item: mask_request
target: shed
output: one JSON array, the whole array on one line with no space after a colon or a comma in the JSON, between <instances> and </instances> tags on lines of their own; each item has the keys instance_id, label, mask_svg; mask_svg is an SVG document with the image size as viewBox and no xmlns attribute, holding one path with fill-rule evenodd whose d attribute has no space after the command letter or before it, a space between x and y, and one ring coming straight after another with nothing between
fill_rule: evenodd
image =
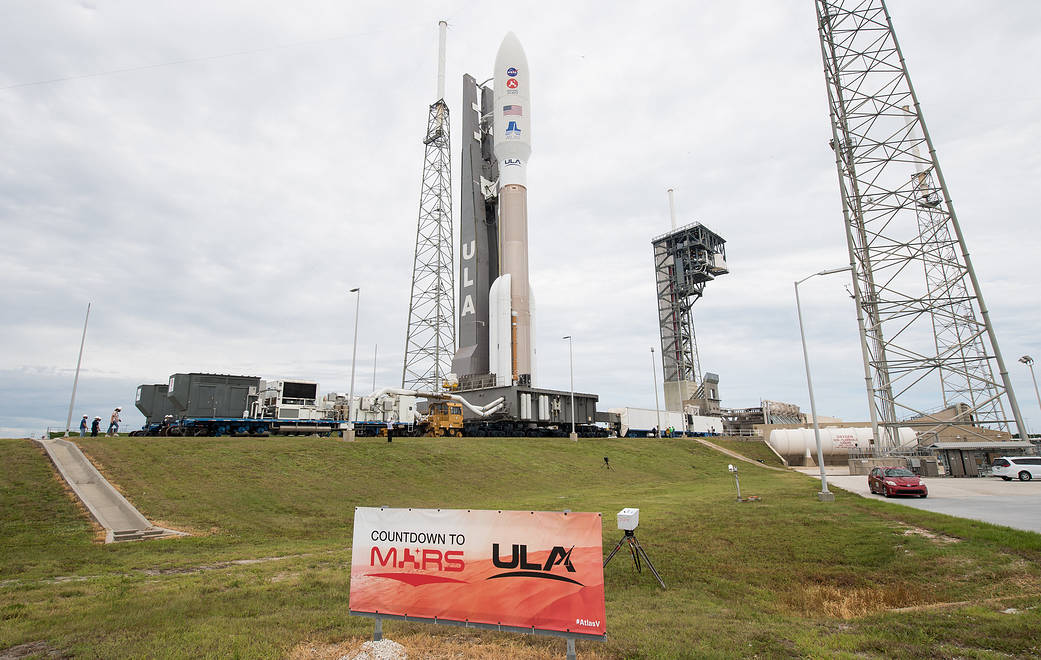
<instances>
[{"instance_id":1,"label":"shed","mask_svg":"<svg viewBox=\"0 0 1041 660\"><path fill-rule=\"evenodd\" d=\"M1036 453L1035 445L1028 441L981 441L977 442L938 442L928 445L927 448L934 451L945 467L947 476L964 477L973 477L984 476L995 458L1007 456L1032 455Z\"/></svg>"}]
</instances>

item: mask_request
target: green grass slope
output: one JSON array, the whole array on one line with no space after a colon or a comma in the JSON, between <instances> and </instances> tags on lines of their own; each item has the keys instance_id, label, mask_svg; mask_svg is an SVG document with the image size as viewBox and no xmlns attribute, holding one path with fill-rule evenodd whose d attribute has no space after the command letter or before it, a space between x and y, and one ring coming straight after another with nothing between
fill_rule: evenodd
<instances>
[{"instance_id":1,"label":"green grass slope","mask_svg":"<svg viewBox=\"0 0 1041 660\"><path fill-rule=\"evenodd\" d=\"M817 503L812 479L742 463L742 493L761 495L761 503L737 503L726 457L691 440L616 440L408 439L349 443L317 438L97 438L80 442L85 452L151 521L193 533L185 538L104 546L92 543L90 523L63 491L43 453L25 440L0 440L0 649L39 640L78 657L283 657L304 640L333 642L370 633L371 621L347 617L351 531L354 506L392 506L597 511L605 515L605 552L618 540L613 513L627 505L641 508L639 538L669 586L663 592L649 574L637 574L627 556L620 553L606 570L608 642L579 644L579 649L609 657L815 657L1030 656L1041 653L1041 536L933 514L839 492L833 505ZM390 622L384 625L389 638L421 631L448 636L474 636L471 631ZM558 654L560 641L533 638L528 645Z\"/></svg>"}]
</instances>

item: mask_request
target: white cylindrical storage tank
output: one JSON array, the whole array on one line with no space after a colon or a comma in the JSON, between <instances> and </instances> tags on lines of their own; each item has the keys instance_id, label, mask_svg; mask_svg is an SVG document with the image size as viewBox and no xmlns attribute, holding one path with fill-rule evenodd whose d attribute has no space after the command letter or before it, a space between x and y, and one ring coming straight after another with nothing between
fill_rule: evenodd
<instances>
[{"instance_id":1,"label":"white cylindrical storage tank","mask_svg":"<svg viewBox=\"0 0 1041 660\"><path fill-rule=\"evenodd\" d=\"M822 452L825 458L845 458L851 450L866 453L871 452L873 435L871 427L845 428L828 427L820 429ZM787 460L803 458L808 448L816 461L816 442L813 428L800 428L798 429L776 429L771 431L768 442L775 451ZM916 436L914 430L903 426L898 431L900 446L914 443Z\"/></svg>"}]
</instances>

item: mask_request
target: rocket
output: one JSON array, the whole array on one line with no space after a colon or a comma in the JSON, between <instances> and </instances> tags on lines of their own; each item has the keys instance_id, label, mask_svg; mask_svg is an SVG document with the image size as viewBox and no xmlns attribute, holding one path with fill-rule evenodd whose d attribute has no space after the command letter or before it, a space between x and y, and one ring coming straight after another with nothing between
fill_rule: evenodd
<instances>
[{"instance_id":1,"label":"rocket","mask_svg":"<svg viewBox=\"0 0 1041 660\"><path fill-rule=\"evenodd\" d=\"M531 151L531 112L530 79L527 60L519 40L511 31L505 37L496 55L494 78L493 150L498 165L499 253L500 276L494 280L489 291L489 372L497 374L497 385L507 385L522 381L527 374L530 386L535 384L534 303L528 274L528 244L526 170Z\"/></svg>"}]
</instances>

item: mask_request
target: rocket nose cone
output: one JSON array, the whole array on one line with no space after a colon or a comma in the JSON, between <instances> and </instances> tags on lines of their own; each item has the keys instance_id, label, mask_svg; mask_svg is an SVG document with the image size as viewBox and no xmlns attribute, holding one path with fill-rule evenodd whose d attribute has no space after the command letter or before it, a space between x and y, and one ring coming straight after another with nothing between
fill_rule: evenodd
<instances>
[{"instance_id":1,"label":"rocket nose cone","mask_svg":"<svg viewBox=\"0 0 1041 660\"><path fill-rule=\"evenodd\" d=\"M520 56L524 58L524 50L517 36L511 31L506 34L499 48L497 55L497 60L503 56L512 57Z\"/></svg>"}]
</instances>

